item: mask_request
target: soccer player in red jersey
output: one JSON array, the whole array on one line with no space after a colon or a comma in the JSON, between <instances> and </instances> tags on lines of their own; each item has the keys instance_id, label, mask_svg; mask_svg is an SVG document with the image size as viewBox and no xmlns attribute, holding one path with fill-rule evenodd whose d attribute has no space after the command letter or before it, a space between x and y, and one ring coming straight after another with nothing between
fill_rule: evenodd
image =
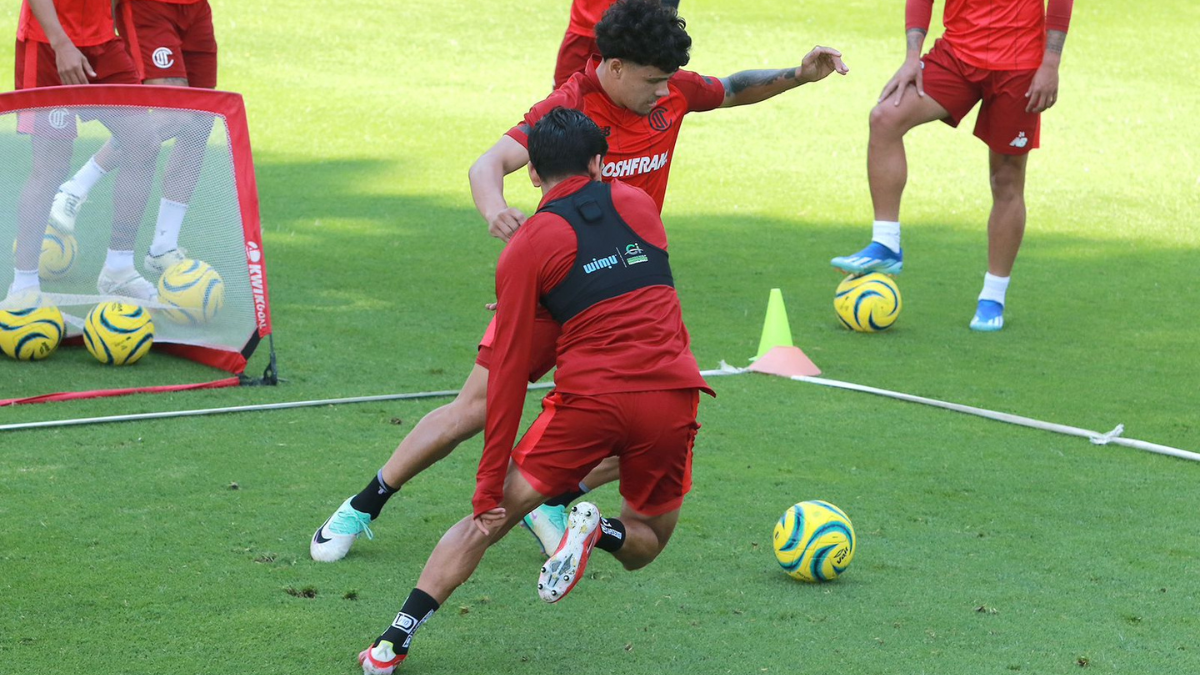
<instances>
[{"instance_id":1,"label":"soccer player in red jersey","mask_svg":"<svg viewBox=\"0 0 1200 675\"><path fill-rule=\"evenodd\" d=\"M543 566L538 583L539 594L547 603L561 600L582 576L593 546L610 552L630 571L649 565L668 544L691 483L691 451L698 427L696 416L700 391L711 394L692 355L668 261L666 236L656 203L637 187L600 181L606 145L603 132L581 111L558 108L545 112L527 134L531 179L544 193L538 212L517 232L503 251L496 271L497 337L492 346L494 370L487 394L487 430L471 515L462 519L441 538L395 621L359 657L365 674L391 673L407 656L414 633L476 569L486 550L545 498L571 488L607 455L620 456L620 488L624 501L620 518L602 518L596 506L584 501L575 506L558 549ZM543 410L514 450L536 335L534 318L544 306L562 326L554 392L544 399Z\"/></svg>"},{"instance_id":2,"label":"soccer player in red jersey","mask_svg":"<svg viewBox=\"0 0 1200 675\"><path fill-rule=\"evenodd\" d=\"M850 273L870 272L899 273L903 267L899 217L901 197L908 176L903 137L911 128L939 119L955 127L977 102L982 102L974 133L989 146L989 169L993 203L988 222L988 269L970 329L996 332L1003 327L1006 292L1024 232L1026 219L1024 188L1028 153L1039 145L1040 114L1054 105L1058 97L1059 66L1074 0L1017 0L946 0L944 15L945 34L924 57L920 55L931 17L933 0L908 0L906 12L907 60L887 84L870 116L868 174L875 218L872 243L861 251L831 260L833 266Z\"/></svg>"},{"instance_id":3,"label":"soccer player in red jersey","mask_svg":"<svg viewBox=\"0 0 1200 675\"><path fill-rule=\"evenodd\" d=\"M691 40L675 10L654 0L618 0L595 28L601 55L527 113L523 122L510 130L470 168L470 182L474 200L492 235L508 241L526 219L519 210L508 206L503 194L503 177L525 166L530 158L526 147L528 129L555 106L582 110L606 132L609 151L601 170L604 181L618 180L645 190L661 211L676 138L687 113L757 103L798 86L848 71L837 50L819 46L809 52L798 67L775 70L742 71L721 79L679 69L688 62ZM360 493L346 500L314 534L309 555L322 562L342 559L360 533L374 536L368 526L399 487L484 429L492 344L497 333L495 323L487 329L474 367L455 400L425 415L395 450L390 459ZM557 496L527 523L548 554L561 536L566 504L584 492L617 477L616 461L607 461L573 492ZM529 381L537 380L555 366L559 324L543 312L535 324Z\"/></svg>"},{"instance_id":4,"label":"soccer player in red jersey","mask_svg":"<svg viewBox=\"0 0 1200 675\"><path fill-rule=\"evenodd\" d=\"M599 53L595 38L595 26L615 0L572 0L568 26L557 56L554 77L554 89L560 87L575 73L583 71L592 56ZM663 0L662 4L678 9L679 0Z\"/></svg>"},{"instance_id":5,"label":"soccer player in red jersey","mask_svg":"<svg viewBox=\"0 0 1200 675\"><path fill-rule=\"evenodd\" d=\"M115 33L109 0L25 0L22 4L16 43L16 89L93 83L136 84L138 78L122 42ZM58 110L22 112L17 129L31 137L33 153L32 170L20 194L18 206L18 241L14 261L15 273L8 297L16 304L41 301L38 272L41 243L55 189L69 173L73 142L77 135L75 115ZM113 134L131 160L117 178L113 200L113 218L110 245L97 285L99 293L152 301L158 293L133 267L133 247L151 187L159 146L141 111L112 110L97 117Z\"/></svg>"},{"instance_id":6,"label":"soccer player in red jersey","mask_svg":"<svg viewBox=\"0 0 1200 675\"><path fill-rule=\"evenodd\" d=\"M140 81L144 84L215 89L217 82L217 49L209 0L120 0L116 5L117 27L126 44ZM186 258L178 243L182 224L199 177L212 125L212 118L190 116L182 117L158 110L154 118L162 140L176 138L163 178L163 187L154 236L144 262L145 268L159 274ZM50 217L55 226L64 231L73 230L80 208L93 186L119 163L119 156L109 142L58 190L52 205Z\"/></svg>"}]
</instances>

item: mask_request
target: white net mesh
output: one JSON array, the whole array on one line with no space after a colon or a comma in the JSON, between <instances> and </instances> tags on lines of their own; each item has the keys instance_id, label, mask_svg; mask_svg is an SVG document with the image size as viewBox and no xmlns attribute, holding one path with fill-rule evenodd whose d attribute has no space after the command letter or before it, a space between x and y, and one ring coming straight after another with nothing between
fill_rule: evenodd
<instances>
[{"instance_id":1,"label":"white net mesh","mask_svg":"<svg viewBox=\"0 0 1200 675\"><path fill-rule=\"evenodd\" d=\"M158 342L187 344L240 352L257 328L229 131L225 118L210 112L94 105L53 107L0 114L0 256L11 264L0 265L0 290L9 289L1 306L57 305L77 333L89 308L102 301L118 299L151 308ZM205 262L219 275L220 283L201 266L170 268L184 252L187 259ZM167 268L167 292L156 298L162 268ZM41 294L30 294L29 281L37 268ZM145 282L128 276L129 249L135 269ZM125 273L101 275L108 261Z\"/></svg>"}]
</instances>

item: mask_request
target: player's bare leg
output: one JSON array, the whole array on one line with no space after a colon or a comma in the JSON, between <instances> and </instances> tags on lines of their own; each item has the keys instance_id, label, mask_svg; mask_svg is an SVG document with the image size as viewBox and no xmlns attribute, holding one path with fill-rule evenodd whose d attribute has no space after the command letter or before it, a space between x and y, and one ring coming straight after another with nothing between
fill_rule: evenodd
<instances>
[{"instance_id":1,"label":"player's bare leg","mask_svg":"<svg viewBox=\"0 0 1200 675\"><path fill-rule=\"evenodd\" d=\"M31 136L33 154L30 172L20 192L17 208L18 230L14 259L15 277L8 290L6 302L16 301L36 303L40 292L39 263L43 235L46 228L46 217L57 186L68 173L73 146L72 140L49 138L35 134Z\"/></svg>"},{"instance_id":2,"label":"player's bare leg","mask_svg":"<svg viewBox=\"0 0 1200 675\"><path fill-rule=\"evenodd\" d=\"M123 296L153 301L157 296L157 289L139 274L133 264L133 249L157 168L157 159L161 144L152 126L149 115L139 114L114 113L102 120L121 149L122 167L117 176L113 196L113 220L109 250L97 284L100 294Z\"/></svg>"},{"instance_id":3,"label":"player's bare leg","mask_svg":"<svg viewBox=\"0 0 1200 675\"><path fill-rule=\"evenodd\" d=\"M1024 187L1028 154L1010 155L989 151L989 172L993 203L988 223L988 271L970 327L974 330L989 332L1000 330L1004 324L1003 312L1006 302L1006 292L1013 267L1023 239L1026 220L1026 207L1024 197Z\"/></svg>"},{"instance_id":4,"label":"player's bare leg","mask_svg":"<svg viewBox=\"0 0 1200 675\"><path fill-rule=\"evenodd\" d=\"M487 369L476 363L457 396L453 401L426 414L405 437L373 480L362 492L346 500L314 534L310 544L310 555L317 561L334 562L345 557L356 538L363 533L372 538L369 523L378 516L389 498L412 478L450 454L461 443L482 432L486 419Z\"/></svg>"},{"instance_id":5,"label":"player's bare leg","mask_svg":"<svg viewBox=\"0 0 1200 675\"><path fill-rule=\"evenodd\" d=\"M833 266L845 272L857 274L876 271L888 274L898 273L903 269L899 219L901 199L907 180L907 161L903 137L914 127L947 117L948 112L931 97L918 95L915 87L910 85L897 105L891 97L879 103L872 109L869 120L870 129L867 162L869 186L874 210L873 242L860 252L832 259Z\"/></svg>"},{"instance_id":6,"label":"player's bare leg","mask_svg":"<svg viewBox=\"0 0 1200 675\"><path fill-rule=\"evenodd\" d=\"M613 554L627 570L635 570L644 567L654 560L664 550L672 535L679 519L679 508L658 516L645 516L631 509L627 504L622 504L621 520L625 528L626 540L624 545Z\"/></svg>"},{"instance_id":7,"label":"player's bare leg","mask_svg":"<svg viewBox=\"0 0 1200 675\"><path fill-rule=\"evenodd\" d=\"M417 582L393 623L369 647L358 655L365 673L390 673L406 658L412 637L416 631L450 596L454 590L468 579L478 566L487 548L500 539L519 522L522 515L545 499L524 478L514 464L510 464L506 478L502 505L505 515L500 523L492 524L488 534L484 534L476 525L472 516L468 515L449 529L435 547Z\"/></svg>"}]
</instances>

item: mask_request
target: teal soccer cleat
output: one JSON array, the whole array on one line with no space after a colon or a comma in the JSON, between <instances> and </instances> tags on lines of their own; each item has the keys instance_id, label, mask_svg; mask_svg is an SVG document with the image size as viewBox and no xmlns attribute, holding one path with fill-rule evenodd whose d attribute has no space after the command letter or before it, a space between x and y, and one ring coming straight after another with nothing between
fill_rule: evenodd
<instances>
[{"instance_id":1,"label":"teal soccer cleat","mask_svg":"<svg viewBox=\"0 0 1200 675\"><path fill-rule=\"evenodd\" d=\"M561 540L566 527L567 517L567 511L566 506L550 506L543 503L523 518L522 525L531 532L538 542L544 556L549 556L556 548Z\"/></svg>"},{"instance_id":2,"label":"teal soccer cleat","mask_svg":"<svg viewBox=\"0 0 1200 675\"><path fill-rule=\"evenodd\" d=\"M878 272L884 274L899 274L903 268L903 251L895 252L882 244L873 241L864 249L851 255L833 258L831 263L834 267L851 274L863 274L871 272Z\"/></svg>"},{"instance_id":3,"label":"teal soccer cleat","mask_svg":"<svg viewBox=\"0 0 1200 675\"><path fill-rule=\"evenodd\" d=\"M313 535L310 545L310 555L314 560L322 562L334 562L340 560L346 556L351 546L360 534L365 533L370 540L374 538L369 526L371 515L356 510L350 504L352 498L344 501L335 512Z\"/></svg>"}]
</instances>

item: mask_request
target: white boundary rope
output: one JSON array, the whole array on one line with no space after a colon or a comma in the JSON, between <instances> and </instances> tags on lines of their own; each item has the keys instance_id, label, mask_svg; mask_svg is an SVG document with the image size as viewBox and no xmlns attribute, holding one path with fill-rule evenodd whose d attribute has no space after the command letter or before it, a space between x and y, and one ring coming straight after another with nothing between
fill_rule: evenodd
<instances>
[{"instance_id":1,"label":"white boundary rope","mask_svg":"<svg viewBox=\"0 0 1200 675\"><path fill-rule=\"evenodd\" d=\"M1193 461L1200 461L1200 454L1162 445L1120 437L1124 430L1124 426L1119 424L1111 431L1104 434L1076 427L1046 422L1030 418L968 406L887 390L818 377L794 376L791 380L836 388L863 392L936 407L1017 425L1069 435L1087 438L1095 445L1115 444L1155 453Z\"/></svg>"},{"instance_id":2,"label":"white boundary rope","mask_svg":"<svg viewBox=\"0 0 1200 675\"><path fill-rule=\"evenodd\" d=\"M71 419L9 424L0 426L0 432L32 429L171 418L200 416L243 412L251 412L335 405L444 397L452 397L458 394L458 389L421 392L329 399L239 406L178 411L171 411ZM700 372L703 377L734 375L737 371L722 369ZM552 388L553 383L533 383L527 388L531 391Z\"/></svg>"}]
</instances>

